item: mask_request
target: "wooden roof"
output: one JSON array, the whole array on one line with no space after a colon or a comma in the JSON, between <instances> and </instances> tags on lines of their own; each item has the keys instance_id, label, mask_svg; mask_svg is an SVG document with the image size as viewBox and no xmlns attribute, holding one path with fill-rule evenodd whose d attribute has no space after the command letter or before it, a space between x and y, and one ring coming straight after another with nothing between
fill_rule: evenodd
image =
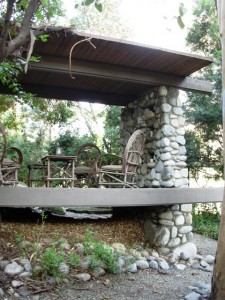
<instances>
[{"instance_id":1,"label":"wooden roof","mask_svg":"<svg viewBox=\"0 0 225 300\"><path fill-rule=\"evenodd\" d=\"M20 77L20 81L26 90L35 94L40 97L80 101L85 101L116 105L125 105L145 94L154 86L165 85L176 87L180 89L208 93L212 92L212 85L208 82L193 79L188 76L211 63L213 59L185 53L184 53L118 40L100 37L101 36L93 36L90 43L89 41L79 42L86 37L69 29L58 29L51 33L46 43L36 40L33 51L34 55L40 56L40 61L30 63L28 72ZM74 79L70 75L70 66L69 61L71 51L71 69Z\"/></svg>"}]
</instances>

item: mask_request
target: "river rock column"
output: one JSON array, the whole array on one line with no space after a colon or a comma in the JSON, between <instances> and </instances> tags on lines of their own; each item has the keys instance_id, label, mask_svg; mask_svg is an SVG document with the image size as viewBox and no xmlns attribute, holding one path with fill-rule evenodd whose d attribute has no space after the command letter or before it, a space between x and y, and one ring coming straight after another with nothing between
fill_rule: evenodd
<instances>
[{"instance_id":1,"label":"river rock column","mask_svg":"<svg viewBox=\"0 0 225 300\"><path fill-rule=\"evenodd\" d=\"M150 178L153 178L152 183L152 187L188 187L188 171L186 167L186 155L185 140L184 136L185 132L184 127L185 120L183 114L182 104L178 96L178 91L172 88L166 89L164 86L159 88L158 93L158 100L155 105L156 115L156 120L158 129L155 129L154 142L154 147L155 151L154 160L156 164L155 168L152 168Z\"/></svg>"},{"instance_id":2,"label":"river rock column","mask_svg":"<svg viewBox=\"0 0 225 300\"><path fill-rule=\"evenodd\" d=\"M193 239L192 226L192 204L177 204L172 206L166 207L159 207L150 209L148 216L145 219L143 223L143 227L145 235L148 239L151 245L157 247L162 253L166 254L170 252L174 252L179 255L184 252L186 257L196 256L197 251L196 246L190 241Z\"/></svg>"},{"instance_id":3,"label":"river rock column","mask_svg":"<svg viewBox=\"0 0 225 300\"><path fill-rule=\"evenodd\" d=\"M175 187L188 187L188 170L185 162L187 158L185 145L184 130L185 119L183 115L182 103L179 97L179 92L174 88L168 88L161 86L162 87L156 88L144 97L132 103L125 107L122 114L121 131L121 146L123 151L132 132L140 128L146 128L146 141L142 164L137 171L137 185L140 187L164 187L168 188Z\"/></svg>"},{"instance_id":4,"label":"river rock column","mask_svg":"<svg viewBox=\"0 0 225 300\"><path fill-rule=\"evenodd\" d=\"M122 114L121 131L121 146L123 150L131 133L137 129L145 127L146 131L146 141L142 164L138 169L136 177L137 181L137 185L141 188L179 188L188 187L189 183L188 178L188 170L186 166L186 151L184 133L185 119L183 115L182 103L177 89L170 87L161 86L150 91L147 95L125 107ZM190 249L195 252L195 246L190 241L192 238L192 217L191 213L192 209L192 205L183 205L178 205L150 208L148 215L145 219L144 223L144 231L151 244L159 248L164 252L173 251L176 249Z\"/></svg>"}]
</instances>

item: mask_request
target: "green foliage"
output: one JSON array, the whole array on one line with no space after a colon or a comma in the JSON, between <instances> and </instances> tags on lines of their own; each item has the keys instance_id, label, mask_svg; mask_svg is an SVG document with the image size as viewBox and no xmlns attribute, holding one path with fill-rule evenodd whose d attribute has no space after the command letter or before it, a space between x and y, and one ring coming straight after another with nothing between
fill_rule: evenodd
<instances>
[{"instance_id":1,"label":"green foliage","mask_svg":"<svg viewBox=\"0 0 225 300\"><path fill-rule=\"evenodd\" d=\"M96 268L100 266L102 262L104 264L105 264L110 272L114 273L118 273L119 271L118 261L119 257L119 252L115 251L108 245L104 243L99 242L95 240L93 232L89 230L86 230L84 242L84 244L83 242L85 254L88 255L91 259L91 266L92 268Z\"/></svg>"},{"instance_id":2,"label":"green foliage","mask_svg":"<svg viewBox=\"0 0 225 300\"><path fill-rule=\"evenodd\" d=\"M191 176L197 180L199 173L204 171L204 176L208 179L213 178L211 179L217 180L221 179L223 172L223 159L221 151L221 145L218 138L217 145L213 144L207 143L208 141L202 137L201 133L197 130L193 131L188 129L185 134L187 154L187 165L190 171ZM209 172L212 168L217 172Z\"/></svg>"},{"instance_id":3,"label":"green foliage","mask_svg":"<svg viewBox=\"0 0 225 300\"><path fill-rule=\"evenodd\" d=\"M46 119L50 124L65 123L74 115L73 111L69 109L69 104L70 103L66 102L57 101L57 102L53 107L47 114L47 118Z\"/></svg>"},{"instance_id":4,"label":"green foliage","mask_svg":"<svg viewBox=\"0 0 225 300\"><path fill-rule=\"evenodd\" d=\"M59 267L61 263L64 263L71 268L79 268L80 261L80 257L74 251L74 247L69 250L64 248L64 241L60 236L59 232L56 232L54 239L55 240L51 243L51 247L45 248L44 244L36 240L40 238L40 228L38 228L38 236L35 236L35 242L28 242L24 237L20 236L16 236L15 239L22 253L31 258L31 264L32 260L43 269L38 272L33 274L35 277L43 274L46 275L52 275L60 279L64 276L60 271ZM119 269L118 262L120 254L118 251L114 251L110 246L102 242L97 241L94 236L94 234L91 230L87 229L85 235L83 243L84 247L85 254L90 258L91 262L90 268L96 268L102 265L106 265L109 271L113 273L118 273ZM41 231L44 230L44 226L41 226Z\"/></svg>"},{"instance_id":5,"label":"green foliage","mask_svg":"<svg viewBox=\"0 0 225 300\"><path fill-rule=\"evenodd\" d=\"M28 170L26 165L39 161L40 163L40 158L46 155L51 137L51 129L54 124L60 127L66 126L68 122L75 114L74 108L71 102L67 101L60 101L34 98L26 104L21 105L15 98L9 97L2 97L1 108L4 108L0 113L0 118L6 129L7 137L7 147L12 146L18 147L23 152L23 165L19 172L19 180L27 183ZM75 150L71 147L71 151Z\"/></svg>"},{"instance_id":6,"label":"green foliage","mask_svg":"<svg viewBox=\"0 0 225 300\"><path fill-rule=\"evenodd\" d=\"M217 240L218 239L219 231L219 227L220 219L221 215L216 205L214 204L203 204L199 205L199 204L194 206L193 213L193 222L192 224L195 231L206 236Z\"/></svg>"},{"instance_id":7,"label":"green foliage","mask_svg":"<svg viewBox=\"0 0 225 300\"><path fill-rule=\"evenodd\" d=\"M17 244L21 244L23 241L23 237L19 235L16 235L15 240Z\"/></svg>"},{"instance_id":8,"label":"green foliage","mask_svg":"<svg viewBox=\"0 0 225 300\"><path fill-rule=\"evenodd\" d=\"M15 59L11 61L9 60L5 60L1 62L0 63L0 83L2 83L2 85L7 86L13 93L17 94L17 101L21 101L22 98L25 102L29 102L32 97L31 94L24 92L18 80L18 78L19 74L23 71L23 67L24 65L22 61L17 59Z\"/></svg>"},{"instance_id":9,"label":"green foliage","mask_svg":"<svg viewBox=\"0 0 225 300\"><path fill-rule=\"evenodd\" d=\"M122 108L118 106L107 106L106 109L106 116L104 128L105 129L105 133L103 139L105 149L107 153L119 154L120 150L120 130L121 112Z\"/></svg>"},{"instance_id":10,"label":"green foliage","mask_svg":"<svg viewBox=\"0 0 225 300\"><path fill-rule=\"evenodd\" d=\"M62 246L63 241L58 234L56 237L56 241L52 243L52 246L48 248L43 248L43 244L35 242L33 243L28 242L23 244L25 240L22 236L18 235L14 238L19 247L22 253L23 257L30 257L34 258L35 263L40 265L43 271L36 273L34 272L33 276L36 277L40 275L40 273L45 273L45 275L51 275L61 279L63 276L59 269L60 264L63 263L67 264L69 267L73 268L79 265L80 261L79 257L72 251L65 251ZM42 226L41 230L44 228Z\"/></svg>"},{"instance_id":11,"label":"green foliage","mask_svg":"<svg viewBox=\"0 0 225 300\"><path fill-rule=\"evenodd\" d=\"M64 16L64 12L62 9L63 5L62 4L62 0L42 0L39 5L34 17L32 20L32 24L37 26L38 25L45 23L49 23L54 24L59 16ZM12 25L10 28L10 33L11 37L16 36L18 33L18 28L17 29L15 25L16 23L18 27L23 19L25 13L28 7L30 1L26 0L21 0L23 1L16 1L15 5L13 7L13 12L11 20ZM4 15L5 11L1 10L0 15L4 20ZM6 2L7 1L3 0L3 6Z\"/></svg>"},{"instance_id":12,"label":"green foliage","mask_svg":"<svg viewBox=\"0 0 225 300\"><path fill-rule=\"evenodd\" d=\"M45 250L41 263L41 265L47 274L52 275L56 277L61 277L61 275L59 271L59 267L61 263L65 261L65 256L63 252L59 252L53 247Z\"/></svg>"},{"instance_id":13,"label":"green foliage","mask_svg":"<svg viewBox=\"0 0 225 300\"><path fill-rule=\"evenodd\" d=\"M77 30L101 35L106 36L123 39L127 39L130 34L131 30L128 25L123 22L120 17L118 8L120 4L120 0L109 1L107 0L98 1L88 0L84 1L78 0L74 8L77 8L76 13L76 18L73 18L70 22ZM90 3L90 6L85 6L84 3ZM91 9L91 7L95 7L95 9Z\"/></svg>"},{"instance_id":14,"label":"green foliage","mask_svg":"<svg viewBox=\"0 0 225 300\"><path fill-rule=\"evenodd\" d=\"M18 93L20 90L21 86L18 82L18 80L17 78L20 73L22 70L22 65L18 61L14 61L4 60L0 65L0 79L3 85L5 85L9 87L13 92Z\"/></svg>"},{"instance_id":15,"label":"green foliage","mask_svg":"<svg viewBox=\"0 0 225 300\"><path fill-rule=\"evenodd\" d=\"M44 225L47 218L47 214L46 216L45 211L44 208L41 213L41 221L42 225Z\"/></svg>"},{"instance_id":16,"label":"green foliage","mask_svg":"<svg viewBox=\"0 0 225 300\"><path fill-rule=\"evenodd\" d=\"M100 12L104 11L103 10L103 7L101 3L97 3L96 1L95 6L95 8Z\"/></svg>"},{"instance_id":17,"label":"green foliage","mask_svg":"<svg viewBox=\"0 0 225 300\"><path fill-rule=\"evenodd\" d=\"M1 38L0 49L0 83L8 87L11 91L17 95L19 100L27 103L32 98L31 94L25 92L22 88L18 80L19 73L22 73L25 65L24 53L27 48L28 41L24 37L29 34L29 29L27 27L28 32L20 38L21 42L24 39L24 45L14 42L17 47L12 55L7 47L9 39L13 43L17 37L21 34L22 23L30 24L33 31L34 31L36 27L43 26L44 23L47 29L50 23L52 25L56 23L58 18L65 15L62 9L63 4L62 0L44 0L40 1L37 10L35 4L27 0L13 1L1 0L0 19L0 34ZM47 35L45 34L40 36L41 41L46 41ZM36 35L41 34L41 29L39 34L36 31ZM29 15L31 19L27 19Z\"/></svg>"},{"instance_id":18,"label":"green foliage","mask_svg":"<svg viewBox=\"0 0 225 300\"><path fill-rule=\"evenodd\" d=\"M23 245L24 238L20 235L16 235L15 240L15 241L19 248L22 254L23 259L24 258L27 258L28 256L28 251L27 247Z\"/></svg>"},{"instance_id":19,"label":"green foliage","mask_svg":"<svg viewBox=\"0 0 225 300\"><path fill-rule=\"evenodd\" d=\"M192 26L189 31L187 38L188 45L191 45L193 51L197 51L201 50L205 54L209 54L214 56L216 50L220 49L221 47L219 33L219 29L218 25L216 9L214 0L195 0L195 6L193 10L194 20Z\"/></svg>"},{"instance_id":20,"label":"green foliage","mask_svg":"<svg viewBox=\"0 0 225 300\"><path fill-rule=\"evenodd\" d=\"M92 143L96 142L96 140L93 140L93 138L87 135L81 136L80 137L77 131L74 136L68 129L64 134L60 134L58 138L50 143L48 149L47 149L49 154L56 154L56 148L59 147L61 148L63 153L67 155L74 155L77 148L82 144L89 143L93 142Z\"/></svg>"},{"instance_id":21,"label":"green foliage","mask_svg":"<svg viewBox=\"0 0 225 300\"><path fill-rule=\"evenodd\" d=\"M183 17L187 11L187 10L183 3L180 3L179 6L179 16L177 18L177 22L180 28L182 29L186 26L185 25L182 18L183 18Z\"/></svg>"},{"instance_id":22,"label":"green foliage","mask_svg":"<svg viewBox=\"0 0 225 300\"><path fill-rule=\"evenodd\" d=\"M84 3L86 6L87 6L95 2L95 0L85 0Z\"/></svg>"},{"instance_id":23,"label":"green foliage","mask_svg":"<svg viewBox=\"0 0 225 300\"><path fill-rule=\"evenodd\" d=\"M42 120L49 125L53 125L57 124L62 125L68 122L74 115L75 114L73 109L74 107L72 102L68 101L62 101L64 100L59 101L52 99L45 99L35 98L29 102L27 106L23 106L22 112L25 114L31 114L32 112L33 120L36 121Z\"/></svg>"},{"instance_id":24,"label":"green foliage","mask_svg":"<svg viewBox=\"0 0 225 300\"><path fill-rule=\"evenodd\" d=\"M80 262L80 260L78 256L72 252L71 251L68 255L68 262L70 267L74 267L73 268L78 266Z\"/></svg>"},{"instance_id":25,"label":"green foliage","mask_svg":"<svg viewBox=\"0 0 225 300\"><path fill-rule=\"evenodd\" d=\"M98 0L77 0L74 7L77 9L78 8L81 6L89 6L93 4L97 11L102 12L103 7L102 3Z\"/></svg>"},{"instance_id":26,"label":"green foliage","mask_svg":"<svg viewBox=\"0 0 225 300\"><path fill-rule=\"evenodd\" d=\"M45 43L46 42L47 42L49 35L44 34L38 37L41 41Z\"/></svg>"},{"instance_id":27,"label":"green foliage","mask_svg":"<svg viewBox=\"0 0 225 300\"><path fill-rule=\"evenodd\" d=\"M93 133L90 135L86 134L82 136L80 135L78 130L74 130L74 128L72 133L70 130L64 131L69 121L76 113L73 105L68 101L61 101L41 99L36 98L28 104L22 106L14 101L11 97L4 98L3 107L7 111L0 113L0 117L1 121L5 126L7 134L7 146L15 146L22 150L23 156L23 163L19 173L19 180L25 183L27 182L28 172L27 165L36 162L41 162L40 159L48 153L51 154L56 154L56 147L59 146L65 155L74 155L79 145L87 143L97 143L99 138L97 134ZM51 133L54 133L52 129L53 125L57 125L59 129L59 137L55 140L51 141Z\"/></svg>"},{"instance_id":28,"label":"green foliage","mask_svg":"<svg viewBox=\"0 0 225 300\"><path fill-rule=\"evenodd\" d=\"M199 1L195 1L194 16L195 16L193 24L187 36L187 43L193 51L197 51L205 54L206 55L212 55L214 59L214 64L206 68L201 72L198 73L198 78L203 78L214 83L214 88L212 96L208 96L195 93L188 93L189 98L184 107L187 123L192 125L186 135L187 143L187 165L196 178L200 170L206 168L213 168L216 172L215 179L219 179L222 178L223 170L223 149L222 126L221 88L222 79L221 72L221 49L218 25L214 0L201 0Z\"/></svg>"}]
</instances>

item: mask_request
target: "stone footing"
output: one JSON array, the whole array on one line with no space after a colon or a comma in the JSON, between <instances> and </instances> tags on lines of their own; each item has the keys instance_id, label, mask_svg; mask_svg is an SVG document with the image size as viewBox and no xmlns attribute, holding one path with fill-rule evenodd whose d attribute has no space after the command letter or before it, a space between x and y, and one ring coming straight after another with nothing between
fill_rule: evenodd
<instances>
[{"instance_id":1,"label":"stone footing","mask_svg":"<svg viewBox=\"0 0 225 300\"><path fill-rule=\"evenodd\" d=\"M142 223L144 233L151 246L156 247L160 251L166 254L173 252L179 255L183 252L194 253L190 256L196 255L196 249L195 245L191 242L193 238L192 227L192 204L175 204L177 205L169 206L144 207L120 208L114 211L116 217L119 212L120 216L130 217Z\"/></svg>"}]
</instances>

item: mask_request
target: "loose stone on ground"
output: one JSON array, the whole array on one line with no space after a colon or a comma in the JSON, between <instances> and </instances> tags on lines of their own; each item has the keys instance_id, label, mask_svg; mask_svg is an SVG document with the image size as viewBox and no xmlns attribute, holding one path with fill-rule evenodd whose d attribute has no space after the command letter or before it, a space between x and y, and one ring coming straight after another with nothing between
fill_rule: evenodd
<instances>
[{"instance_id":1,"label":"loose stone on ground","mask_svg":"<svg viewBox=\"0 0 225 300\"><path fill-rule=\"evenodd\" d=\"M140 252L135 249L128 250L122 243L114 243L112 245L114 249L120 250L120 257L118 258L119 274L113 276L120 276L121 273L128 274L138 274L146 271L159 272L159 274L166 274L170 277L173 271L178 277L188 269L196 269L202 272L206 271L212 273L213 269L213 265L215 258L212 254L207 254L205 257L194 252L185 256L182 251L180 255L172 253L166 255L152 249L144 249ZM21 297L26 297L32 294L32 291L27 288L26 281L31 275L33 269L35 269L35 262L31 263L27 260L20 258L18 258L11 262L9 261L0 260L0 270L5 277L5 282L11 282L8 288L0 288L0 297L6 299L10 295L16 298ZM103 278L109 273L108 269L104 267L104 265L95 268L94 270L90 269L90 258L83 256L83 251L81 251L81 259L80 264L77 268L77 272L74 276L78 281L86 283L96 278ZM193 284L188 287L191 293L184 295L182 299L190 300L203 298L206 300L210 293L211 286L202 282L193 282ZM62 262L59 266L59 272L69 279L71 268L66 264ZM57 278L46 276L45 281L55 285L59 279ZM83 245L79 242L76 249L83 249ZM67 247L66 251L72 248L68 241L64 241L67 243ZM26 275L22 275L25 269L28 270ZM141 254L146 256L147 257L141 256Z\"/></svg>"}]
</instances>

